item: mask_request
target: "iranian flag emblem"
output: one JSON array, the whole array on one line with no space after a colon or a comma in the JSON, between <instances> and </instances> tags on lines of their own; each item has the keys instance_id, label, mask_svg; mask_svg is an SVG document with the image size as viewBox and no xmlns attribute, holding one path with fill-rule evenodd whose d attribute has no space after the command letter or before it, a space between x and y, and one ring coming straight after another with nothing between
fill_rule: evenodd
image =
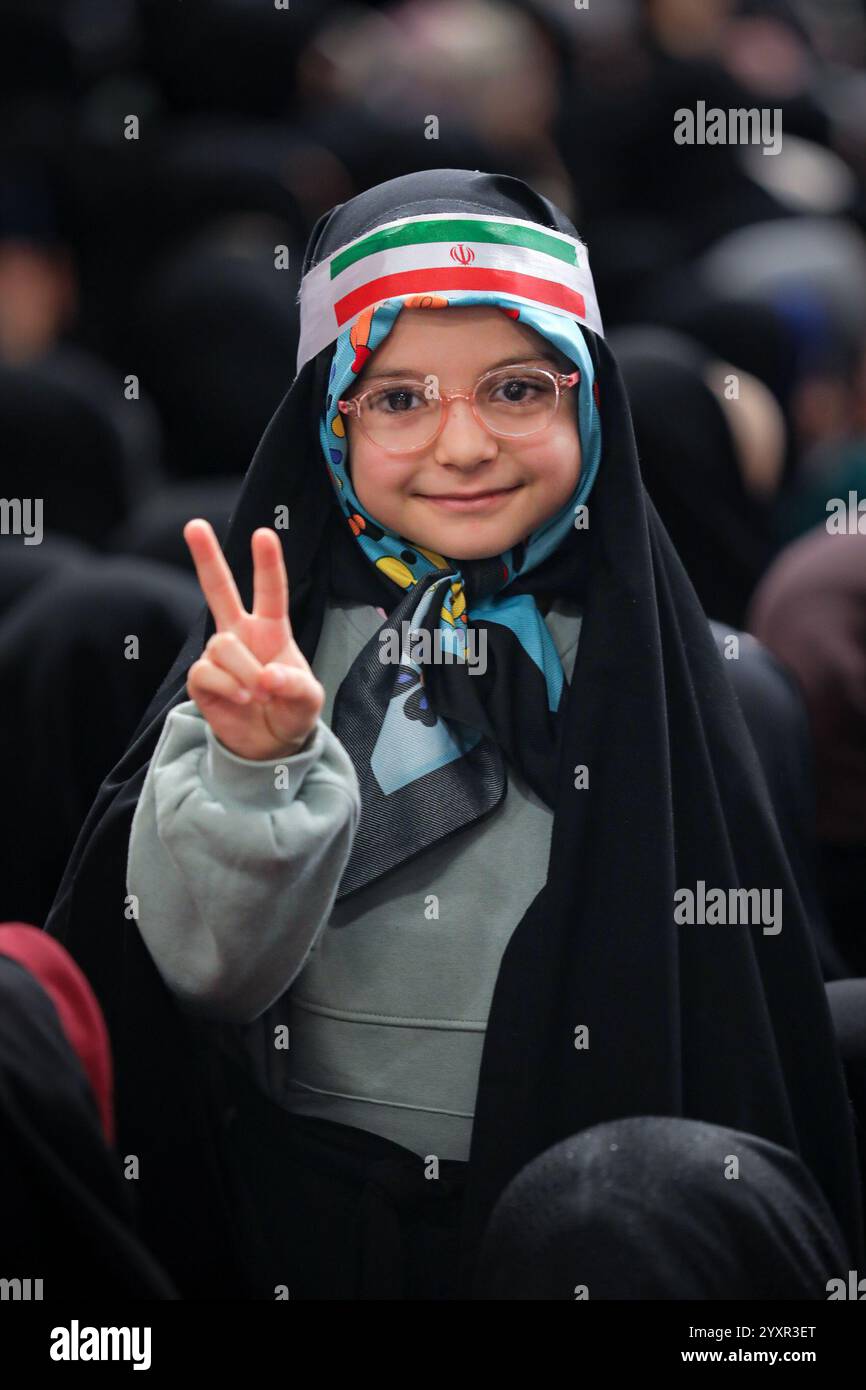
<instances>
[{"instance_id":1,"label":"iranian flag emblem","mask_svg":"<svg viewBox=\"0 0 866 1390\"><path fill-rule=\"evenodd\" d=\"M394 297L467 291L489 291L573 316L601 335L602 330L585 246L576 239L527 221L461 213L429 215L402 219L380 227L344 247L312 269L304 278L300 289L301 325L298 370L373 304Z\"/></svg>"}]
</instances>

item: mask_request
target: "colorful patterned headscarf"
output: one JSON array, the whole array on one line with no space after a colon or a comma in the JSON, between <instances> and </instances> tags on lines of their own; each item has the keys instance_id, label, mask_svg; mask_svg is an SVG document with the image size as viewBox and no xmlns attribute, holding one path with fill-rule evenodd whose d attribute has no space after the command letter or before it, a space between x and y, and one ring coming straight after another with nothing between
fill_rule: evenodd
<instances>
[{"instance_id":1,"label":"colorful patterned headscarf","mask_svg":"<svg viewBox=\"0 0 866 1390\"><path fill-rule=\"evenodd\" d=\"M442 295L409 295L369 308L338 339L331 364L327 398L320 428L321 444L341 509L366 558L406 591L433 572L443 573L443 583L435 586L429 598L441 601L437 621L442 631L441 642L459 657L465 652L466 628L473 619L481 617L509 626L546 678L550 710L558 709L563 683L562 668L551 635L531 595L498 597L515 576L528 573L547 558L574 526L577 513L590 494L601 457L600 424L595 393L594 367L583 336L574 319L491 292ZM385 340L403 307L443 310L451 305L496 305L515 320L528 324L568 356L582 373L578 388L578 424L582 455L580 474L573 493L565 504L524 541L499 557L499 563L488 597L467 599L462 574L446 558L384 528L360 503L351 484L344 419L337 402L348 394L372 354Z\"/></svg>"}]
</instances>

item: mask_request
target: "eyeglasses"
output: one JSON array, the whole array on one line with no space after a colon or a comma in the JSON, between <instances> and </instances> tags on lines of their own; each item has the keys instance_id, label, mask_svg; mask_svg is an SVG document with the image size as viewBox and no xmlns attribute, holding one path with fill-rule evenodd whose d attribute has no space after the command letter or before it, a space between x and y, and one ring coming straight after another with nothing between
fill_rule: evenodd
<instances>
[{"instance_id":1,"label":"eyeglasses","mask_svg":"<svg viewBox=\"0 0 866 1390\"><path fill-rule=\"evenodd\" d=\"M563 391L578 384L581 374L579 370L564 374L519 364L514 364L483 373L472 390L440 391L436 377L390 380L371 387L356 396L338 402L339 412L356 417L361 430L372 443L389 453L399 454L416 452L429 446L438 436L444 426L448 406L456 397L468 400L477 421L494 435L507 438L521 438L539 433L548 427L556 415Z\"/></svg>"}]
</instances>

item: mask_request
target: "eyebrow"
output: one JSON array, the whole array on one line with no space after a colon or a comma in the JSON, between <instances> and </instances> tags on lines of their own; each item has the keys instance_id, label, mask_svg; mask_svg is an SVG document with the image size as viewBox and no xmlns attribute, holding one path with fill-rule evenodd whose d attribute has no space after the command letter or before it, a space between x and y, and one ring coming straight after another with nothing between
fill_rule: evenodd
<instances>
[{"instance_id":1,"label":"eyebrow","mask_svg":"<svg viewBox=\"0 0 866 1390\"><path fill-rule=\"evenodd\" d=\"M529 365L543 361L560 370L558 359L551 353L516 360L510 356L488 366L484 371L491 371L506 366ZM364 381L405 378L424 379L425 374L416 368L394 368L383 371L370 373Z\"/></svg>"}]
</instances>

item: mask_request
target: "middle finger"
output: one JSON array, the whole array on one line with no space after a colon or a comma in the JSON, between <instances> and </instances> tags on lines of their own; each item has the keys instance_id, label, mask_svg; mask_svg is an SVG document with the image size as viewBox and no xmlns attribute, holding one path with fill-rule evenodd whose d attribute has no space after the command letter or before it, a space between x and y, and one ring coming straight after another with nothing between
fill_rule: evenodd
<instances>
[{"instance_id":1,"label":"middle finger","mask_svg":"<svg viewBox=\"0 0 866 1390\"><path fill-rule=\"evenodd\" d=\"M281 543L275 531L262 527L253 532L252 547L254 567L254 594L252 611L254 616L269 619L288 619L288 581Z\"/></svg>"}]
</instances>

